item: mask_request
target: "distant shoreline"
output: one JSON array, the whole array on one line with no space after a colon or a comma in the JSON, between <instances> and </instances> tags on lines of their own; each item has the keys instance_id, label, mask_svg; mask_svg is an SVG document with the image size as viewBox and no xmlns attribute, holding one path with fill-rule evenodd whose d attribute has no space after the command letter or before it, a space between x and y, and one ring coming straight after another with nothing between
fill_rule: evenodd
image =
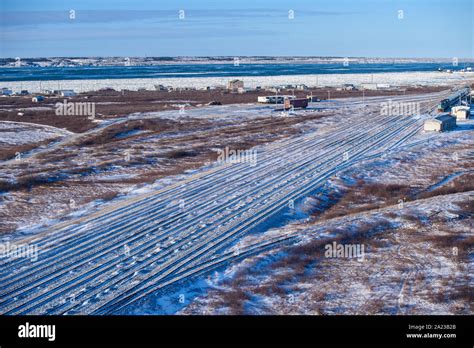
<instances>
[{"instance_id":1,"label":"distant shoreline","mask_svg":"<svg viewBox=\"0 0 474 348\"><path fill-rule=\"evenodd\" d=\"M460 64L474 64L474 58L459 57L445 58L381 58L359 57L309 57L299 56L289 57L281 56L277 57L265 56L243 56L189 57L117 57L18 57L0 58L0 68L15 67L20 62L21 66L27 66L31 67L36 66L71 67L85 66L83 67L92 67L129 66L148 66L197 64L310 64L331 64L347 62L350 64L411 64L421 63L444 64L451 64L455 58Z\"/></svg>"}]
</instances>

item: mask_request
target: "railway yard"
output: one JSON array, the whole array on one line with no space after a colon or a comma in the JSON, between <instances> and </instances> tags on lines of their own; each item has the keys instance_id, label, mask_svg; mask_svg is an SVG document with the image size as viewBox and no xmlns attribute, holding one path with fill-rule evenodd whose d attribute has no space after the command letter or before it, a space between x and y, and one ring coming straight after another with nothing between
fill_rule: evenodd
<instances>
[{"instance_id":1,"label":"railway yard","mask_svg":"<svg viewBox=\"0 0 474 348\"><path fill-rule=\"evenodd\" d=\"M152 296L195 279L201 279L232 264L300 241L301 236L294 230L241 243L244 238L261 233L285 221L285 213L320 191L329 180L362 163L368 163L420 145L438 134L420 136L424 121L437 113L437 103L453 94L451 90L444 89L425 93L366 97L354 96L311 103L308 109L289 112L274 112L271 106L246 103L186 108L185 114L175 110L146 111L104 120L81 133L66 133L64 129L49 143L40 137L41 146L28 150L21 161L6 157L0 164L5 179L48 174L53 180L26 181L22 191L4 183L6 200L1 203L4 216L18 214L16 223L2 226L3 240L20 245L36 245L39 258L34 262L26 258L0 259L0 313L9 315L28 314L83 314L106 315L123 313ZM55 211L48 220L37 225L24 217L29 214L38 222L52 189L77 194L61 197L63 201L84 203L83 212L66 216L70 211ZM257 152L255 164L244 161L216 161L216 148L253 149ZM381 114L381 105L389 99L393 103L418 103L420 114ZM112 191L121 196L102 205L89 206L85 204L101 197L92 195L90 200L82 202L80 196L87 190L94 190L95 184L99 193ZM71 166L84 168L86 163L96 170L67 171ZM31 203L32 192L40 193L36 203ZM146 183L133 189L129 186ZM20 197L24 204L15 202Z\"/></svg>"}]
</instances>

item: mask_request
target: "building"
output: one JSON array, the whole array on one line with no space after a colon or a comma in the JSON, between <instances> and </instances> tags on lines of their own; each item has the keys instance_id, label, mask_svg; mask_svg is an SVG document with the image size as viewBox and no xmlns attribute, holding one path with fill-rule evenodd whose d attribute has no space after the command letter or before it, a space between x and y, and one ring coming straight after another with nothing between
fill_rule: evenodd
<instances>
[{"instance_id":1,"label":"building","mask_svg":"<svg viewBox=\"0 0 474 348\"><path fill-rule=\"evenodd\" d=\"M269 92L278 93L280 92L280 89L276 87L266 87L265 90Z\"/></svg>"},{"instance_id":2,"label":"building","mask_svg":"<svg viewBox=\"0 0 474 348\"><path fill-rule=\"evenodd\" d=\"M295 97L290 95L274 95L270 96L259 96L256 100L260 103L275 104L282 104L284 103L286 99L291 100L291 99L295 99Z\"/></svg>"},{"instance_id":3,"label":"building","mask_svg":"<svg viewBox=\"0 0 474 348\"><path fill-rule=\"evenodd\" d=\"M456 118L448 114L443 114L432 119L426 120L424 124L424 130L427 131L436 131L440 132L447 131L454 129L456 126Z\"/></svg>"},{"instance_id":4,"label":"building","mask_svg":"<svg viewBox=\"0 0 474 348\"><path fill-rule=\"evenodd\" d=\"M299 108L304 108L308 107L308 100L307 98L291 99L287 98L284 102L284 109Z\"/></svg>"},{"instance_id":5,"label":"building","mask_svg":"<svg viewBox=\"0 0 474 348\"><path fill-rule=\"evenodd\" d=\"M54 89L53 94L58 95L64 97L71 97L76 96L76 93L72 90L55 90Z\"/></svg>"},{"instance_id":6,"label":"building","mask_svg":"<svg viewBox=\"0 0 474 348\"><path fill-rule=\"evenodd\" d=\"M61 96L66 97L71 97L76 96L76 93L72 90L62 90L60 93Z\"/></svg>"},{"instance_id":7,"label":"building","mask_svg":"<svg viewBox=\"0 0 474 348\"><path fill-rule=\"evenodd\" d=\"M228 90L234 92L238 92L239 89L243 89L244 87L244 82L241 80L236 80L229 81L227 87Z\"/></svg>"},{"instance_id":8,"label":"building","mask_svg":"<svg viewBox=\"0 0 474 348\"><path fill-rule=\"evenodd\" d=\"M362 89L367 90L387 90L392 89L392 86L390 84L372 83L362 83L361 86Z\"/></svg>"},{"instance_id":9,"label":"building","mask_svg":"<svg viewBox=\"0 0 474 348\"><path fill-rule=\"evenodd\" d=\"M42 96L37 96L32 98L32 102L37 103L41 101L44 101L44 97Z\"/></svg>"},{"instance_id":10,"label":"building","mask_svg":"<svg viewBox=\"0 0 474 348\"><path fill-rule=\"evenodd\" d=\"M1 89L1 95L8 95L8 96L13 94L13 91L10 89L5 87Z\"/></svg>"},{"instance_id":11,"label":"building","mask_svg":"<svg viewBox=\"0 0 474 348\"><path fill-rule=\"evenodd\" d=\"M342 91L347 91L356 90L356 87L352 84L343 84L342 86L337 88L337 90Z\"/></svg>"},{"instance_id":12,"label":"building","mask_svg":"<svg viewBox=\"0 0 474 348\"><path fill-rule=\"evenodd\" d=\"M270 103L270 96L258 96L257 98L257 102L262 103Z\"/></svg>"},{"instance_id":13,"label":"building","mask_svg":"<svg viewBox=\"0 0 474 348\"><path fill-rule=\"evenodd\" d=\"M378 83L380 84L376 84L377 89L380 90L385 90L383 89L387 90L392 88L393 87L389 84L382 84Z\"/></svg>"},{"instance_id":14,"label":"building","mask_svg":"<svg viewBox=\"0 0 474 348\"><path fill-rule=\"evenodd\" d=\"M367 90L377 90L378 88L377 89L377 84L375 83L362 83L361 86L362 89Z\"/></svg>"},{"instance_id":15,"label":"building","mask_svg":"<svg viewBox=\"0 0 474 348\"><path fill-rule=\"evenodd\" d=\"M455 106L451 108L451 115L455 117L456 117L457 120L465 120L469 118L470 116L470 107L468 106Z\"/></svg>"},{"instance_id":16,"label":"building","mask_svg":"<svg viewBox=\"0 0 474 348\"><path fill-rule=\"evenodd\" d=\"M296 84L296 89L299 90L307 90L309 89L308 86L307 86L304 84L298 84L297 86Z\"/></svg>"}]
</instances>

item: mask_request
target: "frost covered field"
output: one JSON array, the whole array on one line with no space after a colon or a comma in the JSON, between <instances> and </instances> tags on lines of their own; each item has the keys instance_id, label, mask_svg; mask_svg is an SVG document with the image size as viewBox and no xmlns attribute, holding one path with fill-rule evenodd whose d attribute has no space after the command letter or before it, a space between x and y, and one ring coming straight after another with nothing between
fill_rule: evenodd
<instances>
[{"instance_id":1,"label":"frost covered field","mask_svg":"<svg viewBox=\"0 0 474 348\"><path fill-rule=\"evenodd\" d=\"M305 84L309 86L322 86L335 87L346 83L350 83L358 85L362 83L371 83L388 84L393 86L424 85L430 86L435 85L447 86L465 81L474 77L474 73L418 72L405 72L401 73L365 74L346 74L267 76L245 76L243 79L246 87L285 85L292 84ZM154 91L156 83L174 87L204 88L208 86L221 86L226 85L228 81L238 77L227 76L225 77L172 78L161 79L155 78L115 79L81 80L41 81L41 87L39 81L4 82L0 80L0 84L11 87L15 92L25 88L31 92L38 92L42 89L73 89L78 92L94 91L105 88L136 90L143 88Z\"/></svg>"},{"instance_id":2,"label":"frost covered field","mask_svg":"<svg viewBox=\"0 0 474 348\"><path fill-rule=\"evenodd\" d=\"M338 102L330 103L322 110L311 109L295 112L291 118L273 117L273 107L251 104L229 105L190 108L183 115L175 110L169 111L138 113L107 120L98 120L96 127L82 133L74 133L55 127L18 122L0 121L0 142L6 161L0 161L0 187L5 191L0 197L0 232L24 231L29 234L37 225L55 222L69 213L85 214L101 206L113 198L127 198L131 195L155 190L176 180L185 180L185 174L202 167L206 168L215 160L217 150L228 147L241 149L287 137L305 129L316 122L334 122L332 117L325 121L325 117L333 114L333 108L337 108Z\"/></svg>"},{"instance_id":3,"label":"frost covered field","mask_svg":"<svg viewBox=\"0 0 474 348\"><path fill-rule=\"evenodd\" d=\"M461 122L457 131L440 134L421 134L402 151L371 161L364 162L332 179L313 197L307 200L299 209L312 212L312 217L288 226L269 230L265 234L246 237L240 245L253 244L266 239L287 236L295 237L300 241L293 245L287 245L228 267L220 276L209 278L209 291L181 311L182 314L449 314L471 314L474 258L474 233L473 224L474 202L474 121ZM351 257L332 257L326 254L327 246L334 243L361 245L365 246L363 258Z\"/></svg>"},{"instance_id":4,"label":"frost covered field","mask_svg":"<svg viewBox=\"0 0 474 348\"><path fill-rule=\"evenodd\" d=\"M452 133L422 133L422 125L441 99L453 93L448 89L432 93L344 98L312 103L307 109L290 112L275 111L271 105L248 104L189 107L184 114L177 111L141 112L108 119L99 119L95 127L74 135L58 129L56 139L54 129L38 126L32 143L16 144L14 132L4 131L14 146L30 146L19 157L1 161L0 229L3 242L39 244L39 262L23 268L29 260L10 260L3 269L6 285L19 300L8 299L0 307L1 313L125 314L280 313L302 314L379 313L468 313L472 233L467 224L472 220L472 169L473 121L462 121ZM420 115L388 115L380 111L389 98L392 102L419 103ZM219 160L218 152L225 149L252 149L257 156L255 163ZM340 245L354 245L356 258L338 254ZM17 124L19 132L31 131L30 126ZM66 293L62 303L56 294L57 288ZM38 288L37 279L47 279L47 286ZM328 244L337 252L326 255ZM56 267L58 257L62 267Z\"/></svg>"},{"instance_id":5,"label":"frost covered field","mask_svg":"<svg viewBox=\"0 0 474 348\"><path fill-rule=\"evenodd\" d=\"M48 140L72 134L69 132L58 128L23 122L16 122L0 121L0 146L15 145L22 145L28 143L33 143Z\"/></svg>"}]
</instances>

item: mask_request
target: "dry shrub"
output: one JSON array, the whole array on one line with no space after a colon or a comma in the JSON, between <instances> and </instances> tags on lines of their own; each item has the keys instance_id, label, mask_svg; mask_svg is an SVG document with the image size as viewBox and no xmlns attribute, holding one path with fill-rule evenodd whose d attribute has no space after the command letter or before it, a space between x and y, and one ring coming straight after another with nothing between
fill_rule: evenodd
<instances>
[{"instance_id":1,"label":"dry shrub","mask_svg":"<svg viewBox=\"0 0 474 348\"><path fill-rule=\"evenodd\" d=\"M413 214L409 213L406 213L401 216L403 219L409 221L415 228L415 232L424 226L424 224L422 220L420 215Z\"/></svg>"},{"instance_id":2,"label":"dry shrub","mask_svg":"<svg viewBox=\"0 0 474 348\"><path fill-rule=\"evenodd\" d=\"M232 288L231 290L223 293L222 297L220 302L224 305L229 307L231 314L236 315L240 315L244 314L245 304L250 298L247 293L243 290L239 288Z\"/></svg>"},{"instance_id":3,"label":"dry shrub","mask_svg":"<svg viewBox=\"0 0 474 348\"><path fill-rule=\"evenodd\" d=\"M373 299L368 302L364 310L364 314L367 314L372 315L381 313L385 312L383 310L385 306L385 301L382 299Z\"/></svg>"},{"instance_id":4,"label":"dry shrub","mask_svg":"<svg viewBox=\"0 0 474 348\"><path fill-rule=\"evenodd\" d=\"M467 284L459 285L454 286L454 290L448 294L448 298L451 300L460 300L469 304L470 302L470 304L474 303L474 293L472 290L472 288L468 282Z\"/></svg>"},{"instance_id":5,"label":"dry shrub","mask_svg":"<svg viewBox=\"0 0 474 348\"><path fill-rule=\"evenodd\" d=\"M455 203L459 206L461 215L462 214L466 214L470 217L473 213L474 215L474 196L472 196L472 197L466 200Z\"/></svg>"},{"instance_id":6,"label":"dry shrub","mask_svg":"<svg viewBox=\"0 0 474 348\"><path fill-rule=\"evenodd\" d=\"M2 145L2 148L0 152L0 160L9 160L15 158L17 153L24 154L28 152L41 146L49 144L49 143L54 140L50 139L34 143L29 143L21 145L9 146Z\"/></svg>"},{"instance_id":7,"label":"dry shrub","mask_svg":"<svg viewBox=\"0 0 474 348\"><path fill-rule=\"evenodd\" d=\"M166 153L165 156L166 158L175 159L179 159L187 157L193 157L197 156L197 153L195 151L181 150L173 150L173 151Z\"/></svg>"},{"instance_id":8,"label":"dry shrub","mask_svg":"<svg viewBox=\"0 0 474 348\"><path fill-rule=\"evenodd\" d=\"M312 292L310 295L311 302L320 302L324 300L326 295L326 293L320 290L319 290Z\"/></svg>"},{"instance_id":9,"label":"dry shrub","mask_svg":"<svg viewBox=\"0 0 474 348\"><path fill-rule=\"evenodd\" d=\"M474 236L459 235L459 233L451 232L451 234L441 235L431 235L422 237L422 240L428 242L432 243L436 248L446 249L446 254L452 257L456 257L467 262L469 258L469 255L472 251L474 244ZM454 248L457 248L457 255L454 255Z\"/></svg>"},{"instance_id":10,"label":"dry shrub","mask_svg":"<svg viewBox=\"0 0 474 348\"><path fill-rule=\"evenodd\" d=\"M12 183L8 181L4 180L0 180L0 192L7 192L11 190L15 187L15 184Z\"/></svg>"},{"instance_id":11,"label":"dry shrub","mask_svg":"<svg viewBox=\"0 0 474 348\"><path fill-rule=\"evenodd\" d=\"M382 208L389 205L394 204L400 199L406 200L410 199L412 188L406 185L394 184L373 183L369 184L364 181L359 179L356 184L336 203L319 217L323 219L330 219L343 216Z\"/></svg>"},{"instance_id":12,"label":"dry shrub","mask_svg":"<svg viewBox=\"0 0 474 348\"><path fill-rule=\"evenodd\" d=\"M363 186L361 192L363 195L370 196L387 200L395 200L403 197L408 195L411 189L410 186L397 184L390 184L374 183L367 185Z\"/></svg>"},{"instance_id":13,"label":"dry shrub","mask_svg":"<svg viewBox=\"0 0 474 348\"><path fill-rule=\"evenodd\" d=\"M443 186L439 187L434 190L425 192L419 195L419 198L428 198L440 195L444 195L463 192L474 191L474 173L467 173L455 178L450 182Z\"/></svg>"},{"instance_id":14,"label":"dry shrub","mask_svg":"<svg viewBox=\"0 0 474 348\"><path fill-rule=\"evenodd\" d=\"M114 199L118 194L118 192L112 191L109 191L105 192L96 198L104 201L108 201Z\"/></svg>"}]
</instances>

